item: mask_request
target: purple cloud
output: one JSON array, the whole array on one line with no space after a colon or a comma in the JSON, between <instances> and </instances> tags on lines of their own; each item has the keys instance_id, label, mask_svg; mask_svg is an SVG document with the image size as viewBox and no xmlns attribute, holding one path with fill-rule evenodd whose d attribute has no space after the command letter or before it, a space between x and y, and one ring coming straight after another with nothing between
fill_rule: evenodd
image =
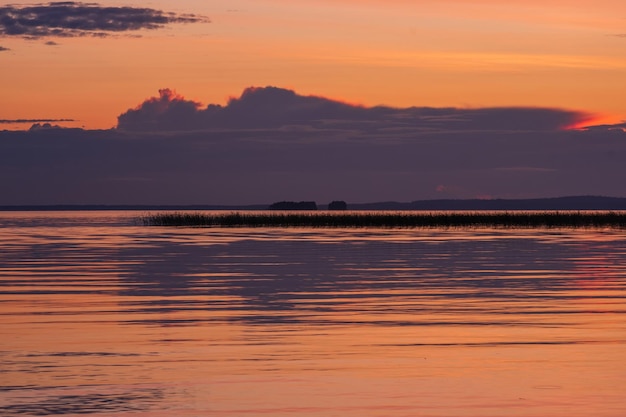
<instances>
[{"instance_id":1,"label":"purple cloud","mask_svg":"<svg viewBox=\"0 0 626 417\"><path fill-rule=\"evenodd\" d=\"M50 128L36 128L30 131L0 131L0 205L15 204L263 204L278 201L411 201L424 199L492 197L497 198L523 198L580 195L624 196L623 180L626 176L626 123L577 129L563 129L585 121L586 113L557 109L517 108L492 109L359 107L319 97L301 96L292 91L273 87L247 89L241 96L230 100L226 105L204 105L167 90L120 115L118 128L107 130L55 129L52 121Z\"/></svg>"},{"instance_id":2,"label":"purple cloud","mask_svg":"<svg viewBox=\"0 0 626 417\"><path fill-rule=\"evenodd\" d=\"M0 8L0 36L13 36L25 38L94 36L99 37L107 36L111 34L144 29L160 29L170 24L183 23L206 23L210 20L203 16L191 14L179 14L148 8L124 7L115 7L103 6L97 3L70 2L54 2L27 6L9 5Z\"/></svg>"},{"instance_id":3,"label":"purple cloud","mask_svg":"<svg viewBox=\"0 0 626 417\"><path fill-rule=\"evenodd\" d=\"M0 124L20 124L41 123L64 122L74 122L76 119L0 119Z\"/></svg>"},{"instance_id":4,"label":"purple cloud","mask_svg":"<svg viewBox=\"0 0 626 417\"><path fill-rule=\"evenodd\" d=\"M294 91L273 87L258 88L253 87L245 90L241 97L231 99L226 106L210 105L204 108L199 103L190 101L168 89L159 90L160 96L148 99L136 108L127 111L118 117L118 129L133 131L186 131L228 127L233 128L273 128L291 126L315 128L336 128L366 130L379 129L400 129L408 132L463 131L499 130L508 131L535 131L558 130L578 125L591 118L588 114L575 111L545 108L484 108L474 109L413 107L409 108L369 107L356 106L320 97L298 95Z\"/></svg>"}]
</instances>

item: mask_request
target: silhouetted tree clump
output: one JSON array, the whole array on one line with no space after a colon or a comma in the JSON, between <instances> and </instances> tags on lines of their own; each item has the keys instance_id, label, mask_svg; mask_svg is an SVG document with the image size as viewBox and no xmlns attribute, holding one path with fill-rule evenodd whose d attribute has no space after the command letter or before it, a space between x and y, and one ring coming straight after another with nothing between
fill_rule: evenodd
<instances>
[{"instance_id":1,"label":"silhouetted tree clump","mask_svg":"<svg viewBox=\"0 0 626 417\"><path fill-rule=\"evenodd\" d=\"M272 210L317 210L317 204L313 201L302 201L298 202L288 201L283 201L281 202L277 202L270 205L269 209Z\"/></svg>"},{"instance_id":2,"label":"silhouetted tree clump","mask_svg":"<svg viewBox=\"0 0 626 417\"><path fill-rule=\"evenodd\" d=\"M332 201L328 206L328 210L347 210L347 203L344 201Z\"/></svg>"}]
</instances>

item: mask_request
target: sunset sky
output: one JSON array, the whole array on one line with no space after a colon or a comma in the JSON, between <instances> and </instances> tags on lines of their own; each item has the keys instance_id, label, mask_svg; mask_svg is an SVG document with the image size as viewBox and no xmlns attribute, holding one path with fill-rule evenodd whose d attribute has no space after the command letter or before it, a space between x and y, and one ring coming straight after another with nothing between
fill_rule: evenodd
<instances>
[{"instance_id":1,"label":"sunset sky","mask_svg":"<svg viewBox=\"0 0 626 417\"><path fill-rule=\"evenodd\" d=\"M623 0L569 1L423 0L219 0L143 1L129 0L56 4L17 0L0 6L0 82L3 98L0 102L0 130L27 130L36 122L89 131L116 128L119 116L162 91L200 108L211 104L226 106L231 98L239 98L246 88L272 86L296 92L299 96L316 96L362 108L382 105L388 108L440 108L473 110L499 107L548 109L555 112L570 112L571 118L554 123L554 131L598 124L622 133L626 112L626 4ZM600 190L591 185L579 189L558 186L534 193L531 186L517 192L472 191L448 196L542 196L567 193L626 195L617 185ZM66 201L61 199L16 198L1 203ZM527 169L557 169L538 165L536 161L518 161ZM258 202L226 195L223 202ZM612 155L623 155L623 134L617 148L610 151ZM408 191L394 197L400 199L421 197ZM366 194L354 194L354 199L371 200ZM72 202L95 202L73 196ZM438 196L431 190L423 198ZM379 197L394 198L393 192ZM600 176L596 184L607 183Z\"/></svg>"},{"instance_id":2,"label":"sunset sky","mask_svg":"<svg viewBox=\"0 0 626 417\"><path fill-rule=\"evenodd\" d=\"M514 0L505 2L492 0L304 0L152 1L118 0L99 3L103 6L131 6L206 17L206 22L165 24L161 29L120 31L105 37L48 35L33 39L3 34L0 38L0 73L4 98L0 103L1 119L59 118L76 120L75 126L90 128L114 128L118 114L162 88L170 88L191 99L204 103L225 103L229 96L238 96L245 87L272 85L364 105L481 107L486 106L533 106L569 108L593 113L604 121L617 122L626 119L626 2L621 0L573 1ZM15 6L32 4L31 0L10 2Z\"/></svg>"}]
</instances>

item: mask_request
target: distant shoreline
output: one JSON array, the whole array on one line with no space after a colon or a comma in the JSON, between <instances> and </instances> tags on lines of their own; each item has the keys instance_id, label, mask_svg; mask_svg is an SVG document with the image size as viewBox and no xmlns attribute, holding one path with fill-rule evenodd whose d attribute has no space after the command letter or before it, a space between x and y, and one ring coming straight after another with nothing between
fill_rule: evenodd
<instances>
[{"instance_id":1,"label":"distant shoreline","mask_svg":"<svg viewBox=\"0 0 626 417\"><path fill-rule=\"evenodd\" d=\"M575 210L619 211L626 210L626 198L594 196L573 196L565 197L530 199L456 199L422 200L410 202L401 202L347 203L347 209L353 211L508 211L555 211ZM221 211L250 211L267 210L271 204L235 205L133 205L114 204L116 205L0 205L0 211ZM328 205L319 205L319 210L326 210Z\"/></svg>"},{"instance_id":2,"label":"distant shoreline","mask_svg":"<svg viewBox=\"0 0 626 417\"><path fill-rule=\"evenodd\" d=\"M266 210L268 205L231 206L197 205L16 205L14 206L0 206L0 211L230 211L251 211Z\"/></svg>"}]
</instances>

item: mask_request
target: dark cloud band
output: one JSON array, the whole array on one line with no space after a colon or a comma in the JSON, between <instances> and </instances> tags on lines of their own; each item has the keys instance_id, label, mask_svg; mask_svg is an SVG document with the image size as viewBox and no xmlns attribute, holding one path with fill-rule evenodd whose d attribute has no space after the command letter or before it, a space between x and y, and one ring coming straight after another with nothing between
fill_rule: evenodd
<instances>
[{"instance_id":1,"label":"dark cloud band","mask_svg":"<svg viewBox=\"0 0 626 417\"><path fill-rule=\"evenodd\" d=\"M290 90L269 87L251 88L225 105L204 106L167 89L119 116L117 129L87 130L36 122L27 130L0 130L0 204L255 204L276 201L331 200L338 198L348 201L411 201L422 199L494 197L499 198L571 195L592 195L623 196L626 173L626 123L567 130L569 126L583 126L588 116L581 112L544 108L401 108L356 106L315 96L302 96Z\"/></svg>"},{"instance_id":2,"label":"dark cloud band","mask_svg":"<svg viewBox=\"0 0 626 417\"><path fill-rule=\"evenodd\" d=\"M0 119L0 124L13 124L42 123L65 122L73 122L77 120L73 119Z\"/></svg>"},{"instance_id":3,"label":"dark cloud band","mask_svg":"<svg viewBox=\"0 0 626 417\"><path fill-rule=\"evenodd\" d=\"M103 37L113 33L146 29L159 29L169 24L184 23L206 23L210 20L203 16L191 14L179 14L148 8L122 7L107 7L94 3L70 2L53 2L51 3L28 6L21 6L11 5L0 7L0 36L12 36L30 38L55 37L71 37L90 36Z\"/></svg>"}]
</instances>

